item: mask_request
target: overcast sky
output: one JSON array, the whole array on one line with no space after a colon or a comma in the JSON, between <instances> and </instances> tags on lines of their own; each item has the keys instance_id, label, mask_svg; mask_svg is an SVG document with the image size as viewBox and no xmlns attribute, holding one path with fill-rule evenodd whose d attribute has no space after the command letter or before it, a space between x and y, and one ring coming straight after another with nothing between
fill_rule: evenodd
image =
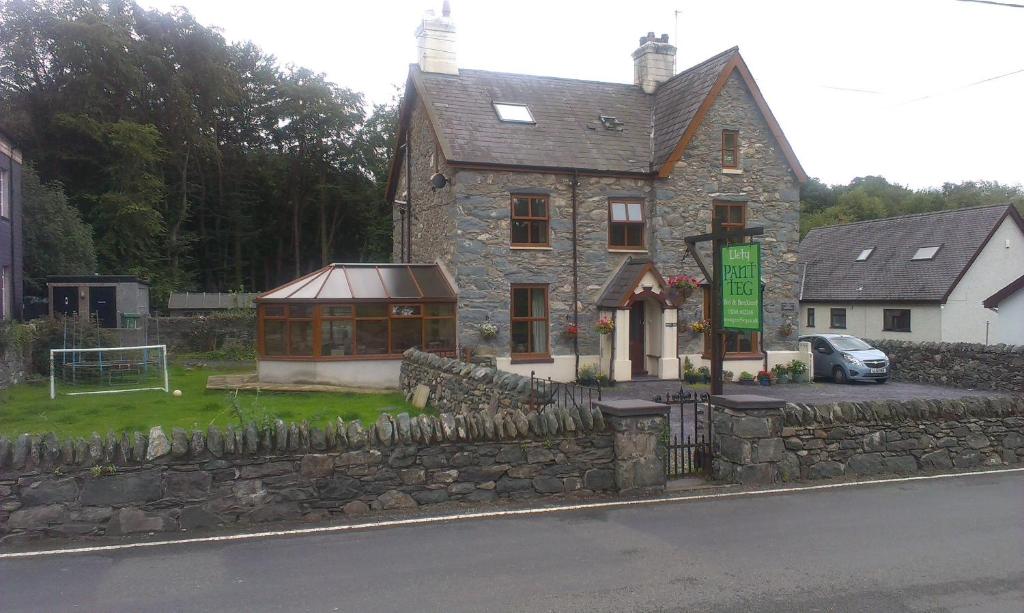
<instances>
[{"instance_id":1,"label":"overcast sky","mask_svg":"<svg viewBox=\"0 0 1024 613\"><path fill-rule=\"evenodd\" d=\"M807 173L829 183L845 183L854 177L877 173L911 187L938 186L947 181L989 179L1009 183L1024 183L1024 9L953 0L729 0L659 0L655 1L557 0L452 0L452 16L457 28L457 63L462 67L620 82L632 81L631 53L645 32L667 33L678 48L679 70L737 44ZM440 12L441 0L348 0L341 2L294 0L140 0L143 5L166 10L175 5L186 6L202 23L219 27L230 41L251 40L284 63L293 63L326 73L333 82L365 93L371 102L386 101L404 82L408 64L415 61L414 31L427 8Z\"/></svg>"}]
</instances>

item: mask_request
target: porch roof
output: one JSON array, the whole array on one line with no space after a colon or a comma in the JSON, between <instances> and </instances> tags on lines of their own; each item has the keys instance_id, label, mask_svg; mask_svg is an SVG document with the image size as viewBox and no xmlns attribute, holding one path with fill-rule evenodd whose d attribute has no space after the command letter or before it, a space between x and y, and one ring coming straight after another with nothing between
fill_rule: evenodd
<instances>
[{"instance_id":1,"label":"porch roof","mask_svg":"<svg viewBox=\"0 0 1024 613\"><path fill-rule=\"evenodd\" d=\"M643 278L646 273L650 271L658 281L662 289L666 287L665 281L657 270L652 260L647 257L636 257L630 256L622 265L609 282L598 300L598 307L616 309L625 306L629 298Z\"/></svg>"}]
</instances>

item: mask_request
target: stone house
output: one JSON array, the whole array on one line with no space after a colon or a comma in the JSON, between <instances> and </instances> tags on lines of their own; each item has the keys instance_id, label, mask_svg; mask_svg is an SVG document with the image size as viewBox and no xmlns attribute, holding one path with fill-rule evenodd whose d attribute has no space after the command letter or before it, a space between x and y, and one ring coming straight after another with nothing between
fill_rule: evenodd
<instances>
[{"instance_id":1,"label":"stone house","mask_svg":"<svg viewBox=\"0 0 1024 613\"><path fill-rule=\"evenodd\" d=\"M21 318L23 261L22 198L21 182L22 154L15 146L13 140L3 132L0 132L0 320L16 318Z\"/></svg>"},{"instance_id":2,"label":"stone house","mask_svg":"<svg viewBox=\"0 0 1024 613\"><path fill-rule=\"evenodd\" d=\"M903 216L813 229L800 244L801 279L801 334L844 333L871 339L984 343L1010 342L1003 338L1018 337L1020 329L1019 312L1010 299L1012 283L1024 276L1024 219L1013 205L994 205Z\"/></svg>"},{"instance_id":3,"label":"stone house","mask_svg":"<svg viewBox=\"0 0 1024 613\"><path fill-rule=\"evenodd\" d=\"M682 358L700 366L709 350L705 335L691 331L691 324L707 317L707 290L684 299L670 292L664 279L679 274L703 277L693 255L687 253L683 238L710 231L714 214L729 228L763 226L764 333L729 333L726 339L726 370L757 372L765 361L788 361L795 357L798 300L799 186L807 178L736 47L676 73L676 49L666 36L645 35L633 52L634 82L625 84L459 69L454 53L455 27L447 7L441 16L428 15L417 30L418 62L409 68L387 194L394 207L394 262L437 263L452 277L458 296L458 340L461 347L494 356L499 369L571 381L581 366L591 364L618 381L639 377L679 378ZM615 323L614 333L599 336L595 325L604 316ZM481 333L483 323L498 328L493 338ZM710 266L710 248L700 254Z\"/></svg>"}]
</instances>

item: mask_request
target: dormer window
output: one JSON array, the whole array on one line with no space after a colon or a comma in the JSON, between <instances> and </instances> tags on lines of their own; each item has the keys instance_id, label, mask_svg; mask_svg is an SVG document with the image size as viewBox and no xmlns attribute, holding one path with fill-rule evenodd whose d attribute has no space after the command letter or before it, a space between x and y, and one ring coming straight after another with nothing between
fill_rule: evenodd
<instances>
[{"instance_id":1,"label":"dormer window","mask_svg":"<svg viewBox=\"0 0 1024 613\"><path fill-rule=\"evenodd\" d=\"M856 261L860 262L865 261L869 258L873 251L874 247L862 250L856 259Z\"/></svg>"},{"instance_id":2,"label":"dormer window","mask_svg":"<svg viewBox=\"0 0 1024 613\"><path fill-rule=\"evenodd\" d=\"M941 246L929 246L919 248L912 257L912 261L917 261L932 260Z\"/></svg>"},{"instance_id":3,"label":"dormer window","mask_svg":"<svg viewBox=\"0 0 1024 613\"><path fill-rule=\"evenodd\" d=\"M721 158L722 168L727 169L739 169L739 134L737 130L722 130L722 147Z\"/></svg>"},{"instance_id":4,"label":"dormer window","mask_svg":"<svg viewBox=\"0 0 1024 613\"><path fill-rule=\"evenodd\" d=\"M528 106L523 104L505 103L494 102L493 105L498 116L502 122L517 123L528 123L533 124L535 121Z\"/></svg>"}]
</instances>

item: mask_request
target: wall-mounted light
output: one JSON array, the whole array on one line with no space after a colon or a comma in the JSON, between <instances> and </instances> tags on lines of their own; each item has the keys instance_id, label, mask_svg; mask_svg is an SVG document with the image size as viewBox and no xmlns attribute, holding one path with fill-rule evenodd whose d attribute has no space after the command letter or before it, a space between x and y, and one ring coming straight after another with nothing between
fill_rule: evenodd
<instances>
[{"instance_id":1,"label":"wall-mounted light","mask_svg":"<svg viewBox=\"0 0 1024 613\"><path fill-rule=\"evenodd\" d=\"M430 177L431 188L435 191L444 187L449 183L448 179L444 175L440 173L435 173Z\"/></svg>"}]
</instances>

